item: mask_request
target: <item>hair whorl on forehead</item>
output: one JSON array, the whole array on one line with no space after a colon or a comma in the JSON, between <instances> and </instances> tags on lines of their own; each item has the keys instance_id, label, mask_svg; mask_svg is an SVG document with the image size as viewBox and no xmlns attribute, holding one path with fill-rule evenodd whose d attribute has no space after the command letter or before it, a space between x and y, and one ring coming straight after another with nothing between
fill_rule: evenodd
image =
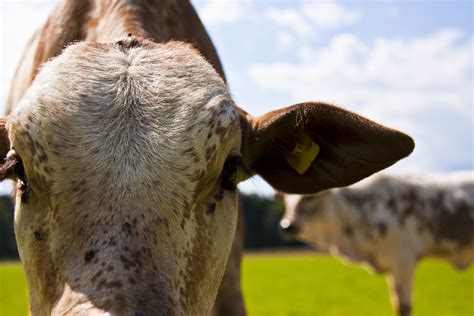
<instances>
[{"instance_id":1,"label":"hair whorl on forehead","mask_svg":"<svg viewBox=\"0 0 474 316\"><path fill-rule=\"evenodd\" d=\"M115 42L121 48L125 50L138 47L145 47L149 46L154 43L150 40L142 39L132 35L130 32L127 37L121 38Z\"/></svg>"}]
</instances>

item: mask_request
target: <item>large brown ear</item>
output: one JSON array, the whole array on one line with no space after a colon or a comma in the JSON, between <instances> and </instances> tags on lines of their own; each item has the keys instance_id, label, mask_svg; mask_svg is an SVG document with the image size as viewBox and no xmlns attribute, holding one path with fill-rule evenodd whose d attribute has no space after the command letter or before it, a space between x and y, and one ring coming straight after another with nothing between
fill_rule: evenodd
<instances>
[{"instance_id":1,"label":"large brown ear","mask_svg":"<svg viewBox=\"0 0 474 316\"><path fill-rule=\"evenodd\" d=\"M7 154L10 149L10 144L6 127L7 118L0 118L0 181L1 181L8 177L12 174L14 167L16 163L16 159L8 159Z\"/></svg>"},{"instance_id":2,"label":"large brown ear","mask_svg":"<svg viewBox=\"0 0 474 316\"><path fill-rule=\"evenodd\" d=\"M284 192L304 194L317 192L329 188L349 185L391 165L410 154L414 148L414 142L411 137L399 131L385 127L349 111L331 105L320 103L303 103L273 111L255 119L240 109L242 132L242 153L247 166L262 177L276 189ZM288 155L305 155L304 150L310 151L319 146L319 153L315 156L315 151L308 153L306 159L307 165L299 169ZM305 146L314 148L305 150Z\"/></svg>"}]
</instances>

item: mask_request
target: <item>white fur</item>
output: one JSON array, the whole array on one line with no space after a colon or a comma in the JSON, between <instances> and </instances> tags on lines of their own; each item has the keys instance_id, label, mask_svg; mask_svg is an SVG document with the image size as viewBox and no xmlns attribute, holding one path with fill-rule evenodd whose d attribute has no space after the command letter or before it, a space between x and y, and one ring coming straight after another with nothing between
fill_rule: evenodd
<instances>
[{"instance_id":1,"label":"white fur","mask_svg":"<svg viewBox=\"0 0 474 316\"><path fill-rule=\"evenodd\" d=\"M15 227L21 256L29 282L30 308L36 315L74 313L96 306L92 314L106 311L115 313L150 312L132 309L140 298L147 301L151 310L180 314L204 315L211 310L225 267L236 225L236 192L226 191L223 200L216 200L215 195L220 189L220 174L225 160L232 152L240 149L241 133L234 104L222 79L196 51L183 44L147 44L125 49L117 44L96 44L84 42L70 46L60 55L44 65L27 93L11 115L8 127L12 146L23 161L29 188L27 202L22 202L21 191L17 198ZM53 307L50 293L43 288L46 284L61 297ZM208 204L216 203L214 214L207 214ZM45 234L45 240L39 241L33 236L39 231ZM85 253L94 250L93 260L87 262ZM228 133L220 135L213 128L218 125ZM206 156L210 148L213 156Z\"/></svg>"},{"instance_id":2,"label":"white fur","mask_svg":"<svg viewBox=\"0 0 474 316\"><path fill-rule=\"evenodd\" d=\"M417 261L426 256L438 256L450 261L457 268L464 269L474 261L474 236L471 225L474 221L474 173L470 171L442 176L401 176L379 175L371 177L348 188L335 189L310 196L286 195L285 200L286 212L283 219L300 228L297 237L351 261L364 263L378 272L388 272L393 289L393 300L401 315L409 315L411 307L411 295L412 279Z\"/></svg>"}]
</instances>

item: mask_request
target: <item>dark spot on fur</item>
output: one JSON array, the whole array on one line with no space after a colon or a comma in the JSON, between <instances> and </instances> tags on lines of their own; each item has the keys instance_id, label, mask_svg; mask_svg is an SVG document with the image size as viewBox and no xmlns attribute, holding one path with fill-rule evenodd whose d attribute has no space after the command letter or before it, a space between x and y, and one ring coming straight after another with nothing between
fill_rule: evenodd
<instances>
[{"instance_id":1,"label":"dark spot on fur","mask_svg":"<svg viewBox=\"0 0 474 316\"><path fill-rule=\"evenodd\" d=\"M413 188L409 188L402 196L403 201L405 201L406 206L399 215L399 223L402 227L404 225L407 218L416 214L417 212L417 208L421 207L420 206L419 204L418 198L414 189Z\"/></svg>"},{"instance_id":2,"label":"dark spot on fur","mask_svg":"<svg viewBox=\"0 0 474 316\"><path fill-rule=\"evenodd\" d=\"M95 251L91 249L89 250L85 253L84 261L85 259L85 264L86 264L90 263L93 258L94 258L96 253L95 252Z\"/></svg>"},{"instance_id":3,"label":"dark spot on fur","mask_svg":"<svg viewBox=\"0 0 474 316\"><path fill-rule=\"evenodd\" d=\"M439 214L439 217L436 219L435 236L441 239L448 239L454 241L460 246L464 246L472 243L474 239L474 217L472 216L474 213L465 200L460 200L453 203L452 210L443 209Z\"/></svg>"},{"instance_id":4,"label":"dark spot on fur","mask_svg":"<svg viewBox=\"0 0 474 316\"><path fill-rule=\"evenodd\" d=\"M387 232L387 227L386 223L381 222L377 224L377 228L381 237L385 237L385 236Z\"/></svg>"},{"instance_id":5,"label":"dark spot on fur","mask_svg":"<svg viewBox=\"0 0 474 316\"><path fill-rule=\"evenodd\" d=\"M218 200L222 200L224 197L224 189L221 187L217 193L216 193L214 197Z\"/></svg>"},{"instance_id":6,"label":"dark spot on fur","mask_svg":"<svg viewBox=\"0 0 474 316\"><path fill-rule=\"evenodd\" d=\"M40 241L44 240L45 237L43 232L39 231L34 231L34 236L36 240Z\"/></svg>"},{"instance_id":7,"label":"dark spot on fur","mask_svg":"<svg viewBox=\"0 0 474 316\"><path fill-rule=\"evenodd\" d=\"M212 214L214 213L216 208L216 204L214 203L209 203L207 209L207 214Z\"/></svg>"},{"instance_id":8,"label":"dark spot on fur","mask_svg":"<svg viewBox=\"0 0 474 316\"><path fill-rule=\"evenodd\" d=\"M111 246L115 246L117 244L116 241L115 237L110 237L109 241L109 245Z\"/></svg>"},{"instance_id":9,"label":"dark spot on fur","mask_svg":"<svg viewBox=\"0 0 474 316\"><path fill-rule=\"evenodd\" d=\"M394 198L390 198L387 203L388 208L391 210L395 209L396 205L396 200Z\"/></svg>"},{"instance_id":10,"label":"dark spot on fur","mask_svg":"<svg viewBox=\"0 0 474 316\"><path fill-rule=\"evenodd\" d=\"M351 226L347 225L345 227L344 225L343 232L346 236L352 236L353 234L353 230Z\"/></svg>"},{"instance_id":11,"label":"dark spot on fur","mask_svg":"<svg viewBox=\"0 0 474 316\"><path fill-rule=\"evenodd\" d=\"M39 162L45 162L49 159L48 158L47 154L43 152L38 158Z\"/></svg>"},{"instance_id":12,"label":"dark spot on fur","mask_svg":"<svg viewBox=\"0 0 474 316\"><path fill-rule=\"evenodd\" d=\"M127 222L125 222L122 226L122 231L123 231L128 234L131 234L132 232L133 225L131 223Z\"/></svg>"}]
</instances>

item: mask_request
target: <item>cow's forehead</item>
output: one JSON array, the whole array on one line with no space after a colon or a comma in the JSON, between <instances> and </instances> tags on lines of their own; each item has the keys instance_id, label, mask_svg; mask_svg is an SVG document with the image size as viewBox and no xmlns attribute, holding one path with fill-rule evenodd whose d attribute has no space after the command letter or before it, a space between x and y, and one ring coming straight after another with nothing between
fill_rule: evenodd
<instances>
[{"instance_id":1,"label":"cow's forehead","mask_svg":"<svg viewBox=\"0 0 474 316\"><path fill-rule=\"evenodd\" d=\"M12 143L22 156L33 155L24 162L34 169L44 169L45 163L58 168L67 167L68 171L89 176L107 173L107 177L116 182L125 179L131 182L139 179L151 182L165 179L167 186L177 190L186 183L197 182L204 172L218 172L228 153L240 147L240 137L238 116L225 84L211 66L194 50L185 45L173 43L164 45L146 42L142 45L124 48L117 44L96 44L80 43L66 49L64 53L44 66L28 93L12 115L9 126ZM51 174L58 170L49 170Z\"/></svg>"}]
</instances>

